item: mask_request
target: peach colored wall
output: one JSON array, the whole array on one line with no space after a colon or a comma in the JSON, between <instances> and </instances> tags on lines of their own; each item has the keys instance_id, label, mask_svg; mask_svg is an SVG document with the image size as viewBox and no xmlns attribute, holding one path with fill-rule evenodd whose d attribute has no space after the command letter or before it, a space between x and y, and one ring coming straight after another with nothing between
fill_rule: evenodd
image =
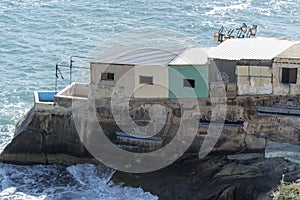
<instances>
[{"instance_id":1,"label":"peach colored wall","mask_svg":"<svg viewBox=\"0 0 300 200\"><path fill-rule=\"evenodd\" d=\"M135 69L135 79L134 77L135 83L135 88L134 97L137 98L155 98L157 97L168 98L169 89L168 88L169 86L168 67L164 66L136 66ZM139 81L140 76L153 76L153 85L141 84L140 83L140 79Z\"/></svg>"}]
</instances>

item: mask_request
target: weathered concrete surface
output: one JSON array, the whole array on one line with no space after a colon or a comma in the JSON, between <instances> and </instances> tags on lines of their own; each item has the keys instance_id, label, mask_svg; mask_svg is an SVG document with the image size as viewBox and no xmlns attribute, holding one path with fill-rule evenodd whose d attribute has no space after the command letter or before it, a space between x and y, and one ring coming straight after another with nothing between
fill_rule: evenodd
<instances>
[{"instance_id":1,"label":"weathered concrete surface","mask_svg":"<svg viewBox=\"0 0 300 200\"><path fill-rule=\"evenodd\" d=\"M149 110L153 104L159 104L165 107L167 114L167 120L163 128L158 134L162 139L162 145L169 143L177 132L183 111L190 113L190 117L197 117L201 120L207 121L221 119L226 119L229 123L234 123L240 120L244 121L243 126L233 127L224 127L222 133L213 148L213 152L262 152L270 141L282 143L286 143L300 145L300 118L296 118L272 116L259 116L255 108L256 105L273 105L279 98L275 96L248 96L227 99L227 111L225 117L217 113L213 116L211 113L211 108L212 102L218 103L224 101L224 98L214 98L216 99L203 98L198 100L201 115L194 115L195 103L189 103L190 100L186 99L188 107L182 110L178 101L166 99L134 99L130 101L130 113L131 117L138 125L146 125L149 121ZM38 110L32 109L20 121L17 125L15 135L12 141L4 150L0 155L0 161L14 163L26 164L31 163L57 163L68 164L85 162L92 163L97 162L80 141L72 115L72 107L64 108L61 107L50 110ZM98 120L106 135L110 138L112 142L126 150L131 149L133 144L139 152L154 151L162 146L148 145L136 143L126 143L116 140L116 131L120 131L111 112L109 99L101 99L97 104L96 110ZM194 141L186 153L198 153L200 147L205 137L207 137L208 126L199 126L198 132ZM186 127L186 133L182 139L183 141L189 137L189 127ZM285 98L294 100L294 96L288 96ZM155 116L159 119L160 116Z\"/></svg>"}]
</instances>

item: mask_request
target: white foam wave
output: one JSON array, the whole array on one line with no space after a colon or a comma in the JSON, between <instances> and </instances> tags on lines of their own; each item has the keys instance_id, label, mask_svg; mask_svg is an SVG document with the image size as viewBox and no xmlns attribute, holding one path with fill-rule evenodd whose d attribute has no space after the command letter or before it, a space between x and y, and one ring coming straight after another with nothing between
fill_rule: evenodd
<instances>
[{"instance_id":1,"label":"white foam wave","mask_svg":"<svg viewBox=\"0 0 300 200\"><path fill-rule=\"evenodd\" d=\"M113 182L109 181L114 172L115 171L102 165L97 166L93 165L83 164L66 167L58 165L52 165L44 166L40 165L32 166L20 166L4 164L0 164L0 199L19 199L23 200L32 199L44 199L48 200L57 199L86 199L90 200L97 199L120 199L155 200L159 199L148 192L144 192L141 188L136 188L122 187L114 184Z\"/></svg>"},{"instance_id":2,"label":"white foam wave","mask_svg":"<svg viewBox=\"0 0 300 200\"><path fill-rule=\"evenodd\" d=\"M5 146L7 146L12 139L14 134L15 126L7 124L8 125L0 125L0 153L4 150Z\"/></svg>"},{"instance_id":3,"label":"white foam wave","mask_svg":"<svg viewBox=\"0 0 300 200\"><path fill-rule=\"evenodd\" d=\"M157 199L157 197L147 192L145 193L141 188L137 188L121 187L113 184L110 180L115 171L114 170L103 165L97 165L99 166L92 165L81 164L68 167L67 170L82 187L87 189L84 196L94 195L93 196L101 200L104 196L108 196L110 200L111 199L151 199Z\"/></svg>"},{"instance_id":4,"label":"white foam wave","mask_svg":"<svg viewBox=\"0 0 300 200\"><path fill-rule=\"evenodd\" d=\"M225 12L230 12L232 10L242 10L247 8L251 5L248 3L244 3L242 4L231 5L225 6L219 6L213 7L213 9L206 13L206 15L210 15L221 14Z\"/></svg>"},{"instance_id":5,"label":"white foam wave","mask_svg":"<svg viewBox=\"0 0 300 200\"><path fill-rule=\"evenodd\" d=\"M26 112L30 109L30 105L23 102L18 101L18 99L14 98L12 99L17 101L14 102L8 98L3 95L0 94L0 99L3 99L0 103L0 111L1 115L0 120L0 152L2 152L6 145L10 144L8 143L12 140L15 130L15 126L19 119L20 120L22 116L24 116Z\"/></svg>"},{"instance_id":6,"label":"white foam wave","mask_svg":"<svg viewBox=\"0 0 300 200\"><path fill-rule=\"evenodd\" d=\"M9 187L11 188L8 188L4 190L0 193L0 197L1 199L10 200L24 199L29 200L42 200L46 198L46 196L45 195L39 196L28 195L22 192L16 192L17 188L13 187Z\"/></svg>"}]
</instances>

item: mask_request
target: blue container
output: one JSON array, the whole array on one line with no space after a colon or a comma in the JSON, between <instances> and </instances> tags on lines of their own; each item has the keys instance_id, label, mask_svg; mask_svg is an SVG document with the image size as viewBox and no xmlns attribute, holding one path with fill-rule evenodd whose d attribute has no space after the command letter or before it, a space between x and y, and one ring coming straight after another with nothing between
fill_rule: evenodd
<instances>
[{"instance_id":1,"label":"blue container","mask_svg":"<svg viewBox=\"0 0 300 200\"><path fill-rule=\"evenodd\" d=\"M40 91L39 90L38 95L39 102L54 102L54 97L57 93L58 92L54 92L48 91L50 92L46 91Z\"/></svg>"}]
</instances>

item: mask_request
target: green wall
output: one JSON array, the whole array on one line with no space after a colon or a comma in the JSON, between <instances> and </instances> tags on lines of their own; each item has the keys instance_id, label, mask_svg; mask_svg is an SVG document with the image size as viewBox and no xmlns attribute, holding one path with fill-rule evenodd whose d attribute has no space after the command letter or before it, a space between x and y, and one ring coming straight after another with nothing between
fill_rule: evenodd
<instances>
[{"instance_id":1,"label":"green wall","mask_svg":"<svg viewBox=\"0 0 300 200\"><path fill-rule=\"evenodd\" d=\"M208 66L169 66L169 98L192 98L196 96L197 97L208 97L209 95L208 84ZM195 88L188 87L184 87L183 83L184 79L194 79L195 81Z\"/></svg>"}]
</instances>

